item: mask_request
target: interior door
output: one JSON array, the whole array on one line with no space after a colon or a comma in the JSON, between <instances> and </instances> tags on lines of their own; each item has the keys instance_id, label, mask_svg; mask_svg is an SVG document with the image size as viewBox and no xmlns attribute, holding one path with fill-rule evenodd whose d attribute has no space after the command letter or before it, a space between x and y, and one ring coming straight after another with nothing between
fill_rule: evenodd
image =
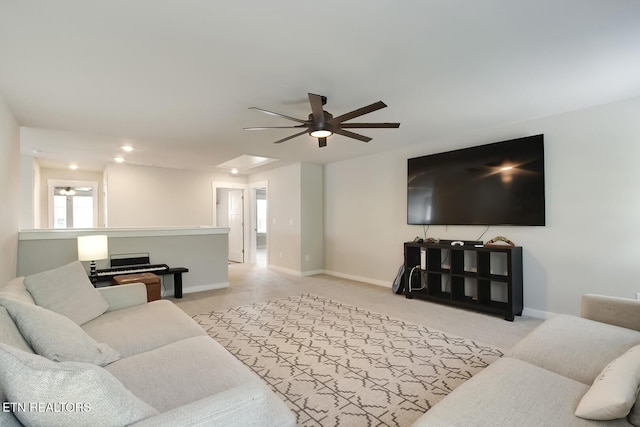
<instances>
[{"instance_id":1,"label":"interior door","mask_svg":"<svg viewBox=\"0 0 640 427\"><path fill-rule=\"evenodd\" d=\"M229 260L235 262L244 263L244 230L243 217L243 190L230 190L228 194L228 220L229 232L228 236L229 242Z\"/></svg>"}]
</instances>

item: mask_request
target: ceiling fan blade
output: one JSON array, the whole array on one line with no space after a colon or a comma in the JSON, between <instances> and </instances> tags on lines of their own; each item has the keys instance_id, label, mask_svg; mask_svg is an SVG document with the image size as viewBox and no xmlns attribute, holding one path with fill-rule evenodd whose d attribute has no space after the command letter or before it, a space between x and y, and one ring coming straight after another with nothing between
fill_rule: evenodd
<instances>
[{"instance_id":1,"label":"ceiling fan blade","mask_svg":"<svg viewBox=\"0 0 640 427\"><path fill-rule=\"evenodd\" d=\"M316 94L308 93L310 103L315 124L320 124L324 123L324 112L322 102L322 97Z\"/></svg>"},{"instance_id":2,"label":"ceiling fan blade","mask_svg":"<svg viewBox=\"0 0 640 427\"><path fill-rule=\"evenodd\" d=\"M381 101L372 104L352 111L339 116L334 118L333 121L338 123L352 119L378 110L387 107L385 103Z\"/></svg>"},{"instance_id":3,"label":"ceiling fan blade","mask_svg":"<svg viewBox=\"0 0 640 427\"><path fill-rule=\"evenodd\" d=\"M304 131L279 140L274 142L274 144L282 143L283 142L287 141L296 137L307 133L307 130L304 130Z\"/></svg>"},{"instance_id":4,"label":"ceiling fan blade","mask_svg":"<svg viewBox=\"0 0 640 427\"><path fill-rule=\"evenodd\" d=\"M344 129L345 128L399 128L400 123L340 123L340 127Z\"/></svg>"},{"instance_id":5,"label":"ceiling fan blade","mask_svg":"<svg viewBox=\"0 0 640 427\"><path fill-rule=\"evenodd\" d=\"M327 138L325 137L321 137L323 138L318 138L319 147L322 148L327 146Z\"/></svg>"},{"instance_id":6,"label":"ceiling fan blade","mask_svg":"<svg viewBox=\"0 0 640 427\"><path fill-rule=\"evenodd\" d=\"M249 107L249 109L255 109L264 113L280 117L297 122L306 124L308 122L307 121L300 119L299 119L285 115L278 113L266 110L256 107Z\"/></svg>"},{"instance_id":7,"label":"ceiling fan blade","mask_svg":"<svg viewBox=\"0 0 640 427\"><path fill-rule=\"evenodd\" d=\"M356 139L364 142L368 142L372 140L372 138L368 137L352 132L341 129L337 129L333 131L335 132L333 133Z\"/></svg>"},{"instance_id":8,"label":"ceiling fan blade","mask_svg":"<svg viewBox=\"0 0 640 427\"><path fill-rule=\"evenodd\" d=\"M244 130L257 130L276 129L293 129L305 127L306 129L306 125L298 125L294 126L284 126L264 127L246 127L242 129Z\"/></svg>"}]
</instances>

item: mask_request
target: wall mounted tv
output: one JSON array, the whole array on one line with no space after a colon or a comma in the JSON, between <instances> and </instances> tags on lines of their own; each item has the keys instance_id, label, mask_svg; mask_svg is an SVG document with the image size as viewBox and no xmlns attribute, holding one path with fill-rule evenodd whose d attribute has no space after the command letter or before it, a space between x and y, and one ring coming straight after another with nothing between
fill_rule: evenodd
<instances>
[{"instance_id":1,"label":"wall mounted tv","mask_svg":"<svg viewBox=\"0 0 640 427\"><path fill-rule=\"evenodd\" d=\"M541 226L545 224L544 138L542 134L517 139L408 159L407 223L417 225L510 225Z\"/></svg>"}]
</instances>

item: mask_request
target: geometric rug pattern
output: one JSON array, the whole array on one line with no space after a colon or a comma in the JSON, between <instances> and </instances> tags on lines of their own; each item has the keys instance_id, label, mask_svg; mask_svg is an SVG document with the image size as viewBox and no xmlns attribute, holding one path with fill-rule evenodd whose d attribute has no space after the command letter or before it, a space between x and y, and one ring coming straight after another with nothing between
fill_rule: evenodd
<instances>
[{"instance_id":1,"label":"geometric rug pattern","mask_svg":"<svg viewBox=\"0 0 640 427\"><path fill-rule=\"evenodd\" d=\"M296 414L298 426L408 426L455 388L503 355L500 350L473 341L311 294L306 294L192 316L206 332L266 381Z\"/></svg>"}]
</instances>

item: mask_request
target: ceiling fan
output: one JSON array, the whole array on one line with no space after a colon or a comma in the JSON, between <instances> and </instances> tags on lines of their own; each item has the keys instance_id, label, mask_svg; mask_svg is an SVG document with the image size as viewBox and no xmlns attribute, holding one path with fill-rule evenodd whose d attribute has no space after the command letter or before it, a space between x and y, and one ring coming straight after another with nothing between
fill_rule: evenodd
<instances>
[{"instance_id":1,"label":"ceiling fan","mask_svg":"<svg viewBox=\"0 0 640 427\"><path fill-rule=\"evenodd\" d=\"M319 147L325 147L327 144L327 137L336 134L359 140L365 142L369 142L372 138L346 130L344 129L367 128L398 128L401 123L344 123L347 121L378 110L387 107L385 103L381 101L372 104L335 117L331 113L324 111L323 107L328 99L324 96L308 93L312 113L309 115L308 120L304 120L255 107L249 107L268 114L280 117L300 123L300 125L267 127L248 127L243 130L286 129L304 129L298 133L274 142L275 143L281 143L307 133L311 136L318 139Z\"/></svg>"}]
</instances>

